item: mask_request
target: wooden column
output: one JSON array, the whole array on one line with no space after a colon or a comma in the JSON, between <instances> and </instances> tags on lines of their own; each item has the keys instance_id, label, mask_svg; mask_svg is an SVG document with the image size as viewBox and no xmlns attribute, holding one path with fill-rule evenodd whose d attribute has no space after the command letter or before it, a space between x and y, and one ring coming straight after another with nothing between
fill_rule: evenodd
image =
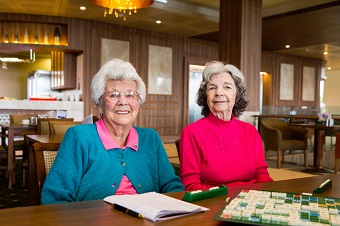
<instances>
[{"instance_id":1,"label":"wooden column","mask_svg":"<svg viewBox=\"0 0 340 226\"><path fill-rule=\"evenodd\" d=\"M261 44L262 22L261 14L262 0L220 0L220 10L219 33L219 58L220 60L237 66L243 73L246 79L247 85L247 92L250 102L247 108L247 111L258 111L259 109L260 72L261 66Z\"/></svg>"}]
</instances>

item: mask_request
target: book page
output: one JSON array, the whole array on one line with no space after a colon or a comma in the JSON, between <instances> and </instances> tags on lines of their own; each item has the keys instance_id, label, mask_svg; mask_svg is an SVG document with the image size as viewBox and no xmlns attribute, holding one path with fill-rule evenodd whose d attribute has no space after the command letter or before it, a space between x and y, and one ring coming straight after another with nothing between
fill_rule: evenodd
<instances>
[{"instance_id":1,"label":"book page","mask_svg":"<svg viewBox=\"0 0 340 226\"><path fill-rule=\"evenodd\" d=\"M129 209L144 215L144 217L152 221L171 219L172 218L194 213L196 213L204 211L208 211L209 209L204 207L173 198L159 193L153 192L146 193L137 195L116 195L107 197L103 200L111 204L115 203Z\"/></svg>"}]
</instances>

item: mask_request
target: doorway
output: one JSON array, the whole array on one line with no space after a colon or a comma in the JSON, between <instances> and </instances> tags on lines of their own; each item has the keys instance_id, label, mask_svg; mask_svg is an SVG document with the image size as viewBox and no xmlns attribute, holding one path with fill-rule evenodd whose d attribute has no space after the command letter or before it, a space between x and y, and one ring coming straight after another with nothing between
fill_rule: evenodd
<instances>
[{"instance_id":1,"label":"doorway","mask_svg":"<svg viewBox=\"0 0 340 226\"><path fill-rule=\"evenodd\" d=\"M198 65L194 65L190 64L189 67L189 92L188 99L189 105L188 103L189 109L189 124L193 123L194 122L203 117L201 114L201 107L196 103L197 97L197 92L200 86L200 84L202 80L202 74L204 67L205 66Z\"/></svg>"}]
</instances>

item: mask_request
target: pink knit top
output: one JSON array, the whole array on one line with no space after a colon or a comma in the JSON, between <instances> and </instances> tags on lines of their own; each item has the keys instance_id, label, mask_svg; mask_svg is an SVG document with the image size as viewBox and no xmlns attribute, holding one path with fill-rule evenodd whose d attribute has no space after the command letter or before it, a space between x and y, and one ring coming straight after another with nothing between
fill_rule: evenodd
<instances>
[{"instance_id":1,"label":"pink knit top","mask_svg":"<svg viewBox=\"0 0 340 226\"><path fill-rule=\"evenodd\" d=\"M250 124L239 120L233 117L230 121L222 121L211 113L208 117L203 118L185 127L181 135L180 142L180 174L182 182L186 190L205 190L215 186L219 186L223 184L227 186L234 185L261 182L268 182L273 181L267 170L268 165L265 160L262 139L256 128Z\"/></svg>"}]
</instances>

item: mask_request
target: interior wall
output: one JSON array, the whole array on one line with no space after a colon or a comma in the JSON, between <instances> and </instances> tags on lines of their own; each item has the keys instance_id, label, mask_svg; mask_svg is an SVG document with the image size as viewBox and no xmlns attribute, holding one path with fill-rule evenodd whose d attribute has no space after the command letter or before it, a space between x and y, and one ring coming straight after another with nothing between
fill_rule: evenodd
<instances>
[{"instance_id":1,"label":"interior wall","mask_svg":"<svg viewBox=\"0 0 340 226\"><path fill-rule=\"evenodd\" d=\"M51 58L36 58L36 61L33 63L7 63L7 69L0 68L0 81L1 86L0 93L0 97L8 97L17 99L22 100L27 98L27 77L28 73L34 70L51 70Z\"/></svg>"},{"instance_id":2,"label":"interior wall","mask_svg":"<svg viewBox=\"0 0 340 226\"><path fill-rule=\"evenodd\" d=\"M324 101L326 107L336 107L340 108L339 88L340 82L340 70L329 70L331 71L326 71L325 74L327 76L327 80L325 80Z\"/></svg>"}]
</instances>

